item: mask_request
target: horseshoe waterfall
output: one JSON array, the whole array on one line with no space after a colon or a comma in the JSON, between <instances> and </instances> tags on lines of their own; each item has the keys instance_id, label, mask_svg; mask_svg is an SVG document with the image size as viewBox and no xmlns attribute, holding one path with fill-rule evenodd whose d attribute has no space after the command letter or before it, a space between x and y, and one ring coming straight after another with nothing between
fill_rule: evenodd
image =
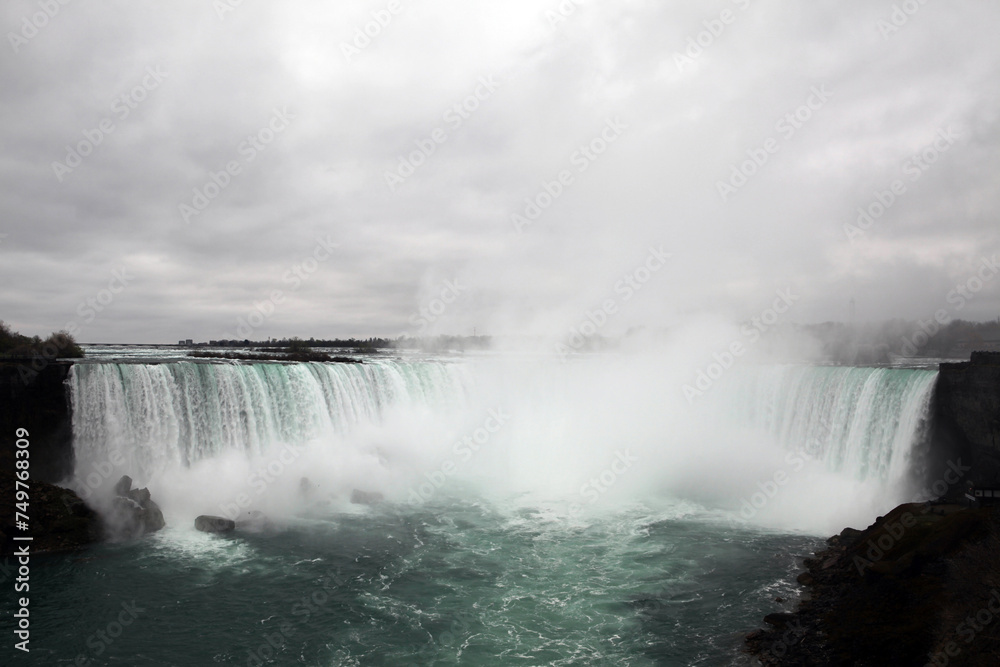
<instances>
[{"instance_id":1,"label":"horseshoe waterfall","mask_svg":"<svg viewBox=\"0 0 1000 667\"><path fill-rule=\"evenodd\" d=\"M111 652L142 647L150 655L212 656L215 663L247 665L565 664L694 665L740 664L740 632L754 626L776 597L794 596L797 563L830 533L924 494L920 477L936 370L779 365L735 367L694 401L680 391L685 376L658 357L596 355L566 362L525 356L371 357L352 363L244 363L139 359L77 363L68 373L76 472L64 483L90 499L102 497L124 474L148 489L163 511L167 527L141 540L110 541L95 547L94 559L44 571L47 587L73 576L96 591L124 582L109 595L136 603L163 631L123 634ZM218 536L194 530L199 514L234 519L238 530ZM82 632L86 617L64 620Z\"/></svg>"}]
</instances>

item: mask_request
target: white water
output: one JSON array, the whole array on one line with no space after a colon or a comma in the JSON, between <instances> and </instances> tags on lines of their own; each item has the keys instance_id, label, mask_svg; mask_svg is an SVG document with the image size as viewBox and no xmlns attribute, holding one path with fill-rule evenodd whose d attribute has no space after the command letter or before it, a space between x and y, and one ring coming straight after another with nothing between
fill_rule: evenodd
<instances>
[{"instance_id":1,"label":"white water","mask_svg":"<svg viewBox=\"0 0 1000 667\"><path fill-rule=\"evenodd\" d=\"M290 512L301 509L300 479L307 477L342 510L353 487L383 492L393 501L420 503L438 494L477 493L512 498L562 515L606 509L652 497L694 500L732 520L826 534L848 523L861 523L907 498L909 456L925 417L935 372L913 370L792 366L751 366L733 369L693 406L680 393L687 376L662 358L601 356L566 364L547 359L495 358L458 363L378 361L364 364L77 364L70 373L78 488L105 486L124 473L149 486L168 517L187 523L197 513L223 514L229 508Z\"/></svg>"}]
</instances>

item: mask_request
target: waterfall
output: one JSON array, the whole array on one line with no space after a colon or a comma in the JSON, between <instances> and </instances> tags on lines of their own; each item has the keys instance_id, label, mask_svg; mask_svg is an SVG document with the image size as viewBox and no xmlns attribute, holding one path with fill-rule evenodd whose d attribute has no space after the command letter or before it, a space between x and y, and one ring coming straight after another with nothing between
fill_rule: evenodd
<instances>
[{"instance_id":1,"label":"waterfall","mask_svg":"<svg viewBox=\"0 0 1000 667\"><path fill-rule=\"evenodd\" d=\"M171 465L184 466L234 450L260 456L279 443L296 445L344 434L359 424L378 422L392 406L421 406L436 410L461 409L471 381L463 365L437 362L372 361L363 364L273 363L236 364L183 362L151 364L135 363L75 364L69 376L75 454L78 461L107 461L116 451L129 460L131 474L146 477Z\"/></svg>"},{"instance_id":2,"label":"waterfall","mask_svg":"<svg viewBox=\"0 0 1000 667\"><path fill-rule=\"evenodd\" d=\"M419 488L429 497L453 478L464 489L497 497L600 507L658 497L690 500L731 510L752 502L756 521L823 532L912 498L912 453L924 430L936 372L910 369L779 365L734 367L693 407L679 391L687 376L667 359L596 356L568 365L549 360L488 357L457 362L374 360L361 364L160 362L75 364L69 377L78 486L130 473L141 484L156 482L157 492L175 506L191 495L203 499L192 505L227 507L243 492L257 503L295 495L300 478L307 477L344 498L355 488L375 489L403 503ZM283 448L301 445L292 465Z\"/></svg>"},{"instance_id":3,"label":"waterfall","mask_svg":"<svg viewBox=\"0 0 1000 667\"><path fill-rule=\"evenodd\" d=\"M771 435L784 448L824 462L827 469L861 481L870 479L894 482L903 479L909 471L910 455L924 428L937 371L890 368L864 368L788 365L756 368L749 372L735 374L731 410L750 425Z\"/></svg>"}]
</instances>

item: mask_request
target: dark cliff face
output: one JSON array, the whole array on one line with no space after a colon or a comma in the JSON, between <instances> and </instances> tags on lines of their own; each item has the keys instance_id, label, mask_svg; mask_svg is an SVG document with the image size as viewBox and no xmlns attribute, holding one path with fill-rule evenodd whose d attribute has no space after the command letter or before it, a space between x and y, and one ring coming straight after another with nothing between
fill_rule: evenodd
<instances>
[{"instance_id":1,"label":"dark cliff face","mask_svg":"<svg viewBox=\"0 0 1000 667\"><path fill-rule=\"evenodd\" d=\"M969 362L941 364L935 391L932 412L933 431L932 436L933 450L940 456L953 455L962 457L965 465L971 466L970 479L978 485L1000 485L1000 352L974 352Z\"/></svg>"},{"instance_id":2,"label":"dark cliff face","mask_svg":"<svg viewBox=\"0 0 1000 667\"><path fill-rule=\"evenodd\" d=\"M1000 623L995 623L1000 604L1000 569L994 556L1000 544L1000 517L994 508L968 509L955 505L908 504L899 506L861 532L849 528L828 540L829 547L803 562L807 569L797 580L809 590L794 612L778 612L764 618L769 628L754 631L746 638L747 647L765 666L783 667L829 665L922 667L929 664L968 667L1000 664Z\"/></svg>"},{"instance_id":3,"label":"dark cliff face","mask_svg":"<svg viewBox=\"0 0 1000 667\"><path fill-rule=\"evenodd\" d=\"M7 464L7 456L12 456L16 428L28 429L30 444L30 470L32 479L41 482L56 483L72 475L74 464L72 445L72 429L68 391L66 380L73 362L51 361L37 372L31 370L30 364L0 363L0 456L3 474L8 474L13 468L13 463Z\"/></svg>"},{"instance_id":4,"label":"dark cliff face","mask_svg":"<svg viewBox=\"0 0 1000 667\"><path fill-rule=\"evenodd\" d=\"M995 555L1000 551L1000 507L966 509L956 504L903 504L862 532L848 528L828 540L829 548L806 560L798 581L809 589L794 612L771 613L764 621L771 627L755 631L747 637L748 648L765 666L829 665L948 665L954 667L1000 664L1000 565ZM921 473L928 481L937 479L946 497L962 498L967 479L980 486L1000 485L1000 353L974 352L969 362L941 365L932 401L930 447L920 463Z\"/></svg>"},{"instance_id":5,"label":"dark cliff face","mask_svg":"<svg viewBox=\"0 0 1000 667\"><path fill-rule=\"evenodd\" d=\"M102 533L100 522L96 512L85 504L73 491L53 485L72 475L74 464L71 417L66 382L72 362L49 361L39 368L33 370L30 361L21 364L16 362L0 363L0 556L14 554L16 547L24 545L11 540L16 535L24 535L15 526L15 491L24 489L15 485L15 472L17 429L27 430L30 483L29 495L31 548L33 553L61 551L78 548L99 539Z\"/></svg>"}]
</instances>

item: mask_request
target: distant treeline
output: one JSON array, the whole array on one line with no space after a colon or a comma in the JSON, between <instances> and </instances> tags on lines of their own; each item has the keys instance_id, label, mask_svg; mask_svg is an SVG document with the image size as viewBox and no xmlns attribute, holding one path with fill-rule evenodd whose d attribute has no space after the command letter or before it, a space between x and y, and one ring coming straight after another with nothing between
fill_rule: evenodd
<instances>
[{"instance_id":1,"label":"distant treeline","mask_svg":"<svg viewBox=\"0 0 1000 667\"><path fill-rule=\"evenodd\" d=\"M401 336L394 338L382 338L376 337L364 339L321 339L311 338L307 339L291 338L265 341L237 340L225 340L211 341L210 345L220 347L231 347L276 348L293 349L302 345L312 348L338 348L358 351L373 352L379 349L416 349L428 351L467 350L486 349L490 347L491 336L442 336L433 337L415 337Z\"/></svg>"},{"instance_id":2,"label":"distant treeline","mask_svg":"<svg viewBox=\"0 0 1000 667\"><path fill-rule=\"evenodd\" d=\"M85 354L71 335L65 331L53 333L44 340L37 336L29 337L13 331L5 322L0 321L0 357L27 358L43 357L47 359L62 358L82 358Z\"/></svg>"},{"instance_id":3,"label":"distant treeline","mask_svg":"<svg viewBox=\"0 0 1000 667\"><path fill-rule=\"evenodd\" d=\"M313 362L356 363L360 363L359 360L341 356L331 356L325 353L306 349L296 352L264 353L220 352L204 351L190 351L187 356L195 358L206 358L211 359L220 358L230 360L257 361L280 361Z\"/></svg>"},{"instance_id":4,"label":"distant treeline","mask_svg":"<svg viewBox=\"0 0 1000 667\"><path fill-rule=\"evenodd\" d=\"M907 357L946 357L967 358L972 350L1000 350L1000 320L981 322L950 320L945 325L932 318L915 321L894 319L881 322L854 325L835 322L801 326L797 327L820 341L825 358L836 363L876 363L889 361L892 355Z\"/></svg>"}]
</instances>

